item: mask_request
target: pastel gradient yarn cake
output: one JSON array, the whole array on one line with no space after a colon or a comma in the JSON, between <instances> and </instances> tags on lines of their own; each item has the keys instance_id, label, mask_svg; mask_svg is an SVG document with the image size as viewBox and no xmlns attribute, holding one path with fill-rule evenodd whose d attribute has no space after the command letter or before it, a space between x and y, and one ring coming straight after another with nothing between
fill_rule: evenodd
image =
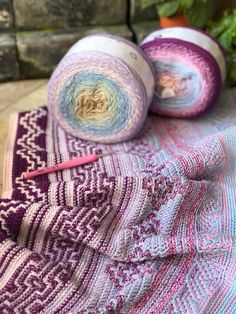
<instances>
[{"instance_id":1,"label":"pastel gradient yarn cake","mask_svg":"<svg viewBox=\"0 0 236 314\"><path fill-rule=\"evenodd\" d=\"M154 70L151 63L139 47L133 44L129 41L119 37L106 34L97 34L88 36L78 41L68 52L59 64L52 76L49 83L48 94L48 106L51 113L60 126L69 133L82 139L106 143L114 143L128 140L137 134L143 125L154 93Z\"/></svg>"}]
</instances>

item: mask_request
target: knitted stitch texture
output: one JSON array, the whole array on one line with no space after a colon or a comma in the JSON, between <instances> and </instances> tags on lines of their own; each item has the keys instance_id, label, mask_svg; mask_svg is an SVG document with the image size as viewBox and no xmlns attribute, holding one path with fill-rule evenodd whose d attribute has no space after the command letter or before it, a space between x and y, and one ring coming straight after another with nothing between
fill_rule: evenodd
<instances>
[{"instance_id":1,"label":"knitted stitch texture","mask_svg":"<svg viewBox=\"0 0 236 314\"><path fill-rule=\"evenodd\" d=\"M236 90L226 91L214 111L200 119L188 120L176 120L150 115L141 133L134 140L121 144L107 145L84 141L67 134L53 122L45 107L15 115L11 119L11 127L4 157L4 192L0 204L0 313L179 313L236 313L235 287L236 283L236 263L235 240L236 212L235 208L236 188L235 162L236 156L236 107L234 103ZM33 180L21 180L22 172L44 167L86 154L107 152L111 154L91 164L38 177Z\"/></svg>"}]
</instances>

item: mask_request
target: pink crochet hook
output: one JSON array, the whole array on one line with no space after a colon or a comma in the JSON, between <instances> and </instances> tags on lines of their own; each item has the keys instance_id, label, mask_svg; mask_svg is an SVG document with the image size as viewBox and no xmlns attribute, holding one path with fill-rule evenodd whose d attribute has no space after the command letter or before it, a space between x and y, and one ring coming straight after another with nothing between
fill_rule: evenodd
<instances>
[{"instance_id":1,"label":"pink crochet hook","mask_svg":"<svg viewBox=\"0 0 236 314\"><path fill-rule=\"evenodd\" d=\"M95 154L90 154L92 155L87 155L82 157L78 157L58 164L56 164L50 167L37 170L29 172L24 172L22 175L24 180L25 179L30 179L41 175L50 173L74 167L79 166L90 163L95 161L99 158L109 154L99 154L101 155Z\"/></svg>"}]
</instances>

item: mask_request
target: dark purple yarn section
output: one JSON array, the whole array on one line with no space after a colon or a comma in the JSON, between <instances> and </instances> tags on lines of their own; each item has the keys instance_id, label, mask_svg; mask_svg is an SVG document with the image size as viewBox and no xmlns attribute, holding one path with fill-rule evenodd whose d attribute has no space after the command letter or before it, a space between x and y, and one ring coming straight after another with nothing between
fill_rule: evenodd
<instances>
[{"instance_id":1,"label":"dark purple yarn section","mask_svg":"<svg viewBox=\"0 0 236 314\"><path fill-rule=\"evenodd\" d=\"M34 126L31 121L35 120L35 124L39 129L43 131L35 137L34 142L36 146L40 148L40 150L35 149L34 152L41 160L47 161L46 140L45 131L47 127L47 114L42 115L35 114L35 118L33 115L27 120L27 115L28 112L19 113L18 120L18 125L16 135L16 141L14 147L13 161L12 178L12 185L14 189L13 194L14 199L20 199L23 197L21 191L22 190L17 189L17 183L15 182L17 178L21 177L23 172L27 171L28 167L28 163L26 158L22 157L22 155L18 153L20 151L24 153L27 157L28 151L27 147L23 152L22 146L19 146L18 139L22 139L23 136L27 135L29 131L25 127L22 123L20 123L23 118L29 128L32 123L32 134L35 134L36 130L34 130ZM38 110L43 110L47 113L47 109L45 106ZM43 179L39 177L38 181L40 182ZM32 113L32 111L28 113Z\"/></svg>"},{"instance_id":2,"label":"dark purple yarn section","mask_svg":"<svg viewBox=\"0 0 236 314\"><path fill-rule=\"evenodd\" d=\"M0 229L0 243L1 243L7 239L7 237Z\"/></svg>"},{"instance_id":3,"label":"dark purple yarn section","mask_svg":"<svg viewBox=\"0 0 236 314\"><path fill-rule=\"evenodd\" d=\"M18 235L20 231L21 224L26 210L26 207L19 207L19 209L15 212L14 210L13 212L9 211L6 218L5 219L5 224L10 234L12 240L15 241L17 240Z\"/></svg>"}]
</instances>

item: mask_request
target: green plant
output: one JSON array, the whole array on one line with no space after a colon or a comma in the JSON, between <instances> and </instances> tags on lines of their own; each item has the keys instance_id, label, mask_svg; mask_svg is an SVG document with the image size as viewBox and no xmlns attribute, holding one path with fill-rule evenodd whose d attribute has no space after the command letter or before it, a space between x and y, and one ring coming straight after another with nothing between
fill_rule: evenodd
<instances>
[{"instance_id":1,"label":"green plant","mask_svg":"<svg viewBox=\"0 0 236 314\"><path fill-rule=\"evenodd\" d=\"M219 41L224 48L227 53L227 55L228 77L232 84L236 84L236 9L228 10L224 11L221 17L216 21L210 21L208 26L208 30L211 35L219 40Z\"/></svg>"},{"instance_id":2,"label":"green plant","mask_svg":"<svg viewBox=\"0 0 236 314\"><path fill-rule=\"evenodd\" d=\"M143 9L152 5L156 5L157 12L160 17L170 17L176 14L180 13L184 13L185 16L190 25L201 28L205 27L212 15L214 8L214 0L141 0L142 5Z\"/></svg>"}]
</instances>

